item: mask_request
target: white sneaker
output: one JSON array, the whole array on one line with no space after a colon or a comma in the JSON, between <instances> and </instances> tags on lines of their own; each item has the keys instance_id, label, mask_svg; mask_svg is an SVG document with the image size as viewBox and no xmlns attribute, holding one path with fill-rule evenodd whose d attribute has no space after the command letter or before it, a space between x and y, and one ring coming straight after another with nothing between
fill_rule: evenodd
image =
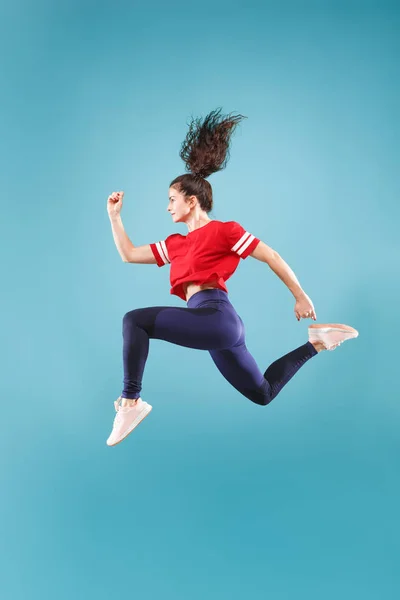
<instances>
[{"instance_id":1,"label":"white sneaker","mask_svg":"<svg viewBox=\"0 0 400 600\"><path fill-rule=\"evenodd\" d=\"M357 330L349 326L342 324L314 324L309 326L308 331L310 342L321 342L327 350L333 350L343 342L349 339L356 338L359 334Z\"/></svg>"},{"instance_id":2,"label":"white sneaker","mask_svg":"<svg viewBox=\"0 0 400 600\"><path fill-rule=\"evenodd\" d=\"M133 406L128 406L124 407L120 406L121 398L120 396L114 403L115 409L117 413L114 420L112 432L106 442L108 446L113 446L123 441L144 418L149 414L153 407L139 398Z\"/></svg>"}]
</instances>

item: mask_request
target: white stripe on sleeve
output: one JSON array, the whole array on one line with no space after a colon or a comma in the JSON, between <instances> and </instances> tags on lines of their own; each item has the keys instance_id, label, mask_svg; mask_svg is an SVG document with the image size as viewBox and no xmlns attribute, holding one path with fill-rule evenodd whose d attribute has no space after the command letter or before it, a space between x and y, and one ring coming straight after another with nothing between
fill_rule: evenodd
<instances>
[{"instance_id":1,"label":"white stripe on sleeve","mask_svg":"<svg viewBox=\"0 0 400 600\"><path fill-rule=\"evenodd\" d=\"M240 239L231 249L231 250L235 252L240 256L247 248L252 242L255 238L255 236L246 231Z\"/></svg>"},{"instance_id":2,"label":"white stripe on sleeve","mask_svg":"<svg viewBox=\"0 0 400 600\"><path fill-rule=\"evenodd\" d=\"M165 241L155 243L160 256L164 263L165 264L170 263L169 257Z\"/></svg>"}]
</instances>

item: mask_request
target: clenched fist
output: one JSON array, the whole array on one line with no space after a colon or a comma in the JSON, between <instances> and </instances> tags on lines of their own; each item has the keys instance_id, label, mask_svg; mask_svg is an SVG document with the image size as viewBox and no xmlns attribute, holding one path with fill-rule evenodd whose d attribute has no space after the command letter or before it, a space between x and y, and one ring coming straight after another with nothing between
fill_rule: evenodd
<instances>
[{"instance_id":1,"label":"clenched fist","mask_svg":"<svg viewBox=\"0 0 400 600\"><path fill-rule=\"evenodd\" d=\"M124 192L120 191L121 192L114 192L108 197L107 208L108 213L110 218L119 216L122 207Z\"/></svg>"}]
</instances>

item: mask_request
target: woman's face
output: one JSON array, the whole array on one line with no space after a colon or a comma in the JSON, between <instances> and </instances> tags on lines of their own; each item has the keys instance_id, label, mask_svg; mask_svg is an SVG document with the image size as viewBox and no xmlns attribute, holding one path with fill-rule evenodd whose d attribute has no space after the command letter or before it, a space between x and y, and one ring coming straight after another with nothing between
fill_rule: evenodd
<instances>
[{"instance_id":1,"label":"woman's face","mask_svg":"<svg viewBox=\"0 0 400 600\"><path fill-rule=\"evenodd\" d=\"M168 211L172 216L173 222L185 222L187 217L190 213L189 205L184 199L184 195L176 190L174 187L169 187L169 198Z\"/></svg>"}]
</instances>

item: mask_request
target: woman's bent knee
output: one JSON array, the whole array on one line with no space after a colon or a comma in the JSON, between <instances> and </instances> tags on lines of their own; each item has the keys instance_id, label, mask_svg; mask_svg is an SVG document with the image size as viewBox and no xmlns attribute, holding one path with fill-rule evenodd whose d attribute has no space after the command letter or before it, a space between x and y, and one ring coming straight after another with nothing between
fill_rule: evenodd
<instances>
[{"instance_id":1,"label":"woman's bent knee","mask_svg":"<svg viewBox=\"0 0 400 600\"><path fill-rule=\"evenodd\" d=\"M123 330L125 331L137 325L139 318L139 313L140 309L135 309L126 313L123 318Z\"/></svg>"},{"instance_id":2,"label":"woman's bent knee","mask_svg":"<svg viewBox=\"0 0 400 600\"><path fill-rule=\"evenodd\" d=\"M260 406L266 406L272 401L275 396L272 391L267 381L266 384L262 389L258 390L246 390L244 395L254 403Z\"/></svg>"}]
</instances>

